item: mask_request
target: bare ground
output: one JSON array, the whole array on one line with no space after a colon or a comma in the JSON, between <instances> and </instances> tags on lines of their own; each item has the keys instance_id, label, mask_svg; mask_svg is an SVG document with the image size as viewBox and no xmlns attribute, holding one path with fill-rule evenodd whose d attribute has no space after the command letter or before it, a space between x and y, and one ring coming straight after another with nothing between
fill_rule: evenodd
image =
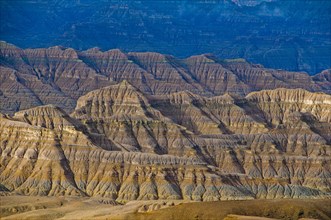
<instances>
[{"instance_id":1,"label":"bare ground","mask_svg":"<svg viewBox=\"0 0 331 220\"><path fill-rule=\"evenodd\" d=\"M215 219L238 220L244 220L289 219L331 219L331 199L310 199L304 200L300 199L266 200L234 201L206 202L194 202L178 200L170 201L131 201L124 205L117 204L113 201L101 198L63 197L44 197L22 196L0 196L0 219L45 219L49 220L56 219L136 219L162 219L178 219L182 220L189 219Z\"/></svg>"}]
</instances>

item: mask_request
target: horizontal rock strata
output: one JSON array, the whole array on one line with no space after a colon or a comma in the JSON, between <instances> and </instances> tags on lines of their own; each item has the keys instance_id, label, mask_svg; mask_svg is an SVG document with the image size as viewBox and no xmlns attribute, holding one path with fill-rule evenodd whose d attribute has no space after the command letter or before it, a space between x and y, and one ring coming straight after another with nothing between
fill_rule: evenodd
<instances>
[{"instance_id":1,"label":"horizontal rock strata","mask_svg":"<svg viewBox=\"0 0 331 220\"><path fill-rule=\"evenodd\" d=\"M323 93L314 93L301 89L281 89L253 92L244 97L226 93L226 94L209 98L185 91L162 95L147 96L127 81L90 92L78 99L76 109L69 115L60 108L53 105L40 106L17 112L12 116L1 114L0 121L0 189L3 194L18 193L28 195L71 195L104 197L121 202L133 200L172 199L185 199L203 201L267 198L314 198L331 196L331 169L330 164L331 144L331 96ZM130 54L140 61L145 57L140 54ZM74 50L65 56L75 56Z\"/></svg>"},{"instance_id":2,"label":"horizontal rock strata","mask_svg":"<svg viewBox=\"0 0 331 220\"><path fill-rule=\"evenodd\" d=\"M321 91L330 94L330 70L326 70L314 76L299 72L290 72L265 68L260 65L251 64L242 59L228 60L221 60L211 55L202 55L194 56L184 59L179 59L172 56L149 52L143 53L125 53L116 49L103 52L96 48L83 51L77 51L71 48L65 48L58 46L48 48L32 49L21 49L5 42L0 42L0 69L1 73L0 88L0 112L12 114L17 111L41 105L54 104L69 113L75 108L77 99L88 92L121 82L125 80L132 84L143 93L149 95L163 95L187 90L193 93L209 97L221 95L228 93L244 96L251 92L265 89L288 88L300 88L316 92Z\"/></svg>"}]
</instances>

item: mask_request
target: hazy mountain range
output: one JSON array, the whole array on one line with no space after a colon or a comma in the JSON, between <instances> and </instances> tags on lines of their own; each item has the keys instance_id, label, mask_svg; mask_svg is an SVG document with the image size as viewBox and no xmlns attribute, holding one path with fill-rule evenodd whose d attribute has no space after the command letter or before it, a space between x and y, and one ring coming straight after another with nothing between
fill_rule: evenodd
<instances>
[{"instance_id":1,"label":"hazy mountain range","mask_svg":"<svg viewBox=\"0 0 331 220\"><path fill-rule=\"evenodd\" d=\"M67 1L61 0L44 1L44 0L33 1L1 0L1 11L0 38L23 48L48 47L58 45L80 49L86 49L97 46L104 50L119 48L125 52L134 51L148 51L174 55L181 58L197 54L212 53L221 58L243 58L254 63L259 63L271 68L299 71L306 71L311 74L315 74L331 66L330 20L328 16L331 9L331 2L327 0L308 1L304 0L281 1L277 0L251 0L247 1L237 0L198 0L194 1L182 0L160 0L156 1L144 0L104 0L100 1L86 0Z\"/></svg>"}]
</instances>

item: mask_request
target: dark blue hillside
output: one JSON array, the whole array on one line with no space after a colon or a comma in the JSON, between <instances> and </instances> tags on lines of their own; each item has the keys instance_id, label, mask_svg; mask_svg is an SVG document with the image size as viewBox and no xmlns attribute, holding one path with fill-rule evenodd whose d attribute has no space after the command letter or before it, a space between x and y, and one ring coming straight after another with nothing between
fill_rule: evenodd
<instances>
[{"instance_id":1,"label":"dark blue hillside","mask_svg":"<svg viewBox=\"0 0 331 220\"><path fill-rule=\"evenodd\" d=\"M0 0L1 9L0 20L0 39L17 45L24 48L46 47L57 45L61 45L78 49L85 49L97 46L105 50L113 48L118 48L125 51L152 51L171 54L181 58L195 54L212 53L222 58L244 58L253 63L260 63L267 67L299 71L306 71L312 74L331 67L331 23L330 19L331 1L327 0L220 0L96 0L23 0Z\"/></svg>"}]
</instances>

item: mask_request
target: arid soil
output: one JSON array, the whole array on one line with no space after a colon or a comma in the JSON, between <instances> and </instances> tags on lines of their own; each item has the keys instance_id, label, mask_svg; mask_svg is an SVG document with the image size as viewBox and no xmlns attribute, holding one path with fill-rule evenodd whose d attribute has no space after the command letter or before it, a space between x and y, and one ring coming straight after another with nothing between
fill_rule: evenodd
<instances>
[{"instance_id":1,"label":"arid soil","mask_svg":"<svg viewBox=\"0 0 331 220\"><path fill-rule=\"evenodd\" d=\"M45 219L49 220L56 219L114 219L118 220L123 219L201 219L252 220L251 219L263 220L270 219L330 219L331 215L331 200L324 199L310 200L287 199L279 200L222 201L218 202L195 202L182 200L164 201L160 200L140 201L131 201L124 205L120 204L109 203L106 199L79 197L46 197L24 196L2 196L0 199L0 219Z\"/></svg>"},{"instance_id":2,"label":"arid soil","mask_svg":"<svg viewBox=\"0 0 331 220\"><path fill-rule=\"evenodd\" d=\"M207 220L216 219L237 220L263 219L267 219L271 218L276 219L300 219L304 218L317 219L330 219L331 215L331 200L312 200L285 199L281 200L263 200L241 201L225 201L213 202L191 203L180 204L180 205L170 208L162 209L156 211L144 213L135 213L128 215L126 219L169 219L176 219L180 220L189 219L209 219Z\"/></svg>"}]
</instances>

